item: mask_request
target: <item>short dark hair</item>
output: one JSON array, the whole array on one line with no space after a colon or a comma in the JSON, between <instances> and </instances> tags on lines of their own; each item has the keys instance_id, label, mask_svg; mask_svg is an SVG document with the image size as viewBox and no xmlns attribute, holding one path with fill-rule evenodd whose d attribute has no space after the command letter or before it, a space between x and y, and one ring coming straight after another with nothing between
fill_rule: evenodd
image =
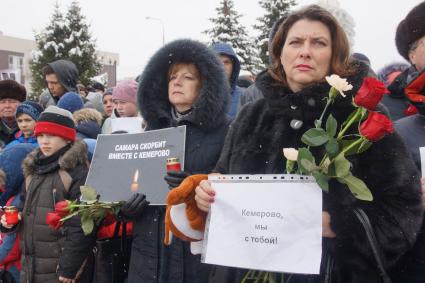
<instances>
[{"instance_id":1,"label":"short dark hair","mask_svg":"<svg viewBox=\"0 0 425 283\"><path fill-rule=\"evenodd\" d=\"M43 76L50 75L48 74L53 74L55 73L53 69L50 65L47 65L42 68L42 72Z\"/></svg>"},{"instance_id":2,"label":"short dark hair","mask_svg":"<svg viewBox=\"0 0 425 283\"><path fill-rule=\"evenodd\" d=\"M271 47L273 62L269 69L270 75L276 80L285 86L288 86L285 73L282 65L280 59L281 52L286 40L289 31L294 24L300 20L306 19L312 21L318 21L324 24L328 28L331 35L332 43L332 53L330 65L330 72L342 76L347 76L353 74L355 70L349 65L350 57L350 45L346 34L338 22L330 12L323 8L317 5L310 5L291 13L285 21L283 21L273 39Z\"/></svg>"}]
</instances>

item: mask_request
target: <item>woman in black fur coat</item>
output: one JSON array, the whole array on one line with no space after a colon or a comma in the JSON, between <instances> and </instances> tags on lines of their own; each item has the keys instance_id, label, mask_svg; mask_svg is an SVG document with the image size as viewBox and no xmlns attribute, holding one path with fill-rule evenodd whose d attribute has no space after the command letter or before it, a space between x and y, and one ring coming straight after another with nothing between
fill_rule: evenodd
<instances>
[{"instance_id":1,"label":"woman in black fur coat","mask_svg":"<svg viewBox=\"0 0 425 283\"><path fill-rule=\"evenodd\" d=\"M222 64L214 52L201 43L190 40L178 40L168 44L159 50L150 60L141 76L140 85L138 91L138 101L140 110L147 125L146 131L186 125L185 172L178 171L169 172L165 179L171 188L177 187L184 178L190 174L207 173L212 171L220 155L229 123L227 116L228 105L230 97L230 87L227 81ZM176 282L187 283L194 282L198 283L207 282L211 265L201 264L199 255L191 255L189 243L174 238L170 246L164 246L164 224L165 206L150 206L134 219L132 252L130 261L129 282Z\"/></svg>"},{"instance_id":2,"label":"woman in black fur coat","mask_svg":"<svg viewBox=\"0 0 425 283\"><path fill-rule=\"evenodd\" d=\"M217 172L225 174L250 174L283 173L285 164L282 148L299 148L304 146L300 141L303 133L314 127L314 121L318 119L324 108L330 87L323 78L330 74L337 74L345 78L354 88L346 93L347 97L338 96L325 116L332 114L340 125L354 109L352 105L352 97L360 87L369 69L363 64L349 62L349 49L346 36L337 22L328 12L317 6L309 6L290 15L280 27L272 44L274 63L270 68L257 76L256 84L265 97L243 108L229 130L222 153L216 168ZM362 208L370 219L380 247L381 255L385 268L389 268L413 245L421 220L422 207L418 172L408 154L398 134L391 134L376 142L366 152L349 157L354 175L364 181L372 192L374 200L370 202L358 200L353 196L345 185L337 182L329 182L329 193L323 193L323 252L321 272L320 276L306 275L292 275L290 282L325 282L362 283L383 282L363 227L353 213L353 208ZM240 282L247 271L233 268L215 267L210 282ZM202 181L196 192L197 205L201 210L208 211L215 194L208 181Z\"/></svg>"}]
</instances>

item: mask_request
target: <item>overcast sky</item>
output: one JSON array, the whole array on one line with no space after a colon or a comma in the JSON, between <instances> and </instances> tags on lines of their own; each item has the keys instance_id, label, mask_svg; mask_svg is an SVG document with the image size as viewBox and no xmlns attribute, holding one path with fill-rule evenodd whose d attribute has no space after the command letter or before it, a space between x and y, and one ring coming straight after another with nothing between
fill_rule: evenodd
<instances>
[{"instance_id":1,"label":"overcast sky","mask_svg":"<svg viewBox=\"0 0 425 283\"><path fill-rule=\"evenodd\" d=\"M206 36L201 32L210 27L210 23L208 19L215 16L215 9L221 0L122 0L118 1L92 0L79 0L82 11L91 27L92 36L97 40L97 49L119 53L121 63L118 67L118 79L130 76L135 77L140 73L152 54L162 46L162 29L160 21L146 20L147 16L161 19L164 25L166 42L181 38L189 38L207 41ZM390 62L403 60L397 52L394 39L396 26L414 6L422 1L416 0L390 0L386 1L372 0L339 0L341 8L345 9L354 18L356 35L353 50L365 54L371 59L372 67L376 70ZM34 30L39 30L45 27L49 22L56 0L42 0L38 1L24 0L0 0L0 30L6 35L30 39L34 39ZM264 12L256 0L234 0L236 9L243 15L241 21L249 30L253 37L257 34L250 28ZM57 0L63 11L67 9L72 0ZM318 0L296 0L299 5L316 3Z\"/></svg>"}]
</instances>

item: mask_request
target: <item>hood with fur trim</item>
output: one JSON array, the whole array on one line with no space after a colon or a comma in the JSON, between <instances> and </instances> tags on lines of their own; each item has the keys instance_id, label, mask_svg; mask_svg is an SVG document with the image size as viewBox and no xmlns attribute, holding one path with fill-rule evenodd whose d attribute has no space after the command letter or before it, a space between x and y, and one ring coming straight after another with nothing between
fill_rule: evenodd
<instances>
[{"instance_id":1,"label":"hood with fur trim","mask_svg":"<svg viewBox=\"0 0 425 283\"><path fill-rule=\"evenodd\" d=\"M59 159L58 163L60 168L66 171L70 171L77 167L78 165L83 164L88 164L87 149L87 145L81 140L76 140L73 144ZM24 176L27 177L34 174L35 170L37 155L40 151L38 147L30 153L24 160L22 165Z\"/></svg>"},{"instance_id":2,"label":"hood with fur trim","mask_svg":"<svg viewBox=\"0 0 425 283\"><path fill-rule=\"evenodd\" d=\"M230 96L230 87L226 77L222 64L217 56L213 51L203 44L199 42L187 39L183 39L174 41L166 45L156 52L151 58L140 77L140 82L137 94L138 101L138 105L143 117L147 124L147 129L157 129L176 126L171 114L171 105L168 98L168 71L171 65L175 63L191 63L196 65L202 78L202 86L200 93L193 106L193 111L184 119L187 121L199 127L204 130L215 129L227 120L226 112L227 113Z\"/></svg>"}]
</instances>

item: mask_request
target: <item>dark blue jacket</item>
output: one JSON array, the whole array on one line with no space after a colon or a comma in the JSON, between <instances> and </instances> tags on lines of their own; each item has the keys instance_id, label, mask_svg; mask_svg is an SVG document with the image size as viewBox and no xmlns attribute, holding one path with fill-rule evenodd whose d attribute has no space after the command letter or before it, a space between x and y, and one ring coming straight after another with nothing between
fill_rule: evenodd
<instances>
[{"instance_id":1,"label":"dark blue jacket","mask_svg":"<svg viewBox=\"0 0 425 283\"><path fill-rule=\"evenodd\" d=\"M240 70L240 62L236 54L230 44L225 43L221 42L213 45L212 47L215 52L219 55L225 55L230 57L233 63L232 75L230 79L231 93L231 97L230 106L228 112L228 114L232 120L236 117L238 110L238 106L240 97L243 93L241 88L237 86L237 81L239 76Z\"/></svg>"},{"instance_id":2,"label":"dark blue jacket","mask_svg":"<svg viewBox=\"0 0 425 283\"><path fill-rule=\"evenodd\" d=\"M0 206L4 206L10 197L19 193L23 184L24 178L22 170L21 165L26 156L37 146L30 143L24 143L22 144L18 144L12 147L3 150L0 155L0 169L5 173L6 177L5 191L0 194Z\"/></svg>"}]
</instances>

